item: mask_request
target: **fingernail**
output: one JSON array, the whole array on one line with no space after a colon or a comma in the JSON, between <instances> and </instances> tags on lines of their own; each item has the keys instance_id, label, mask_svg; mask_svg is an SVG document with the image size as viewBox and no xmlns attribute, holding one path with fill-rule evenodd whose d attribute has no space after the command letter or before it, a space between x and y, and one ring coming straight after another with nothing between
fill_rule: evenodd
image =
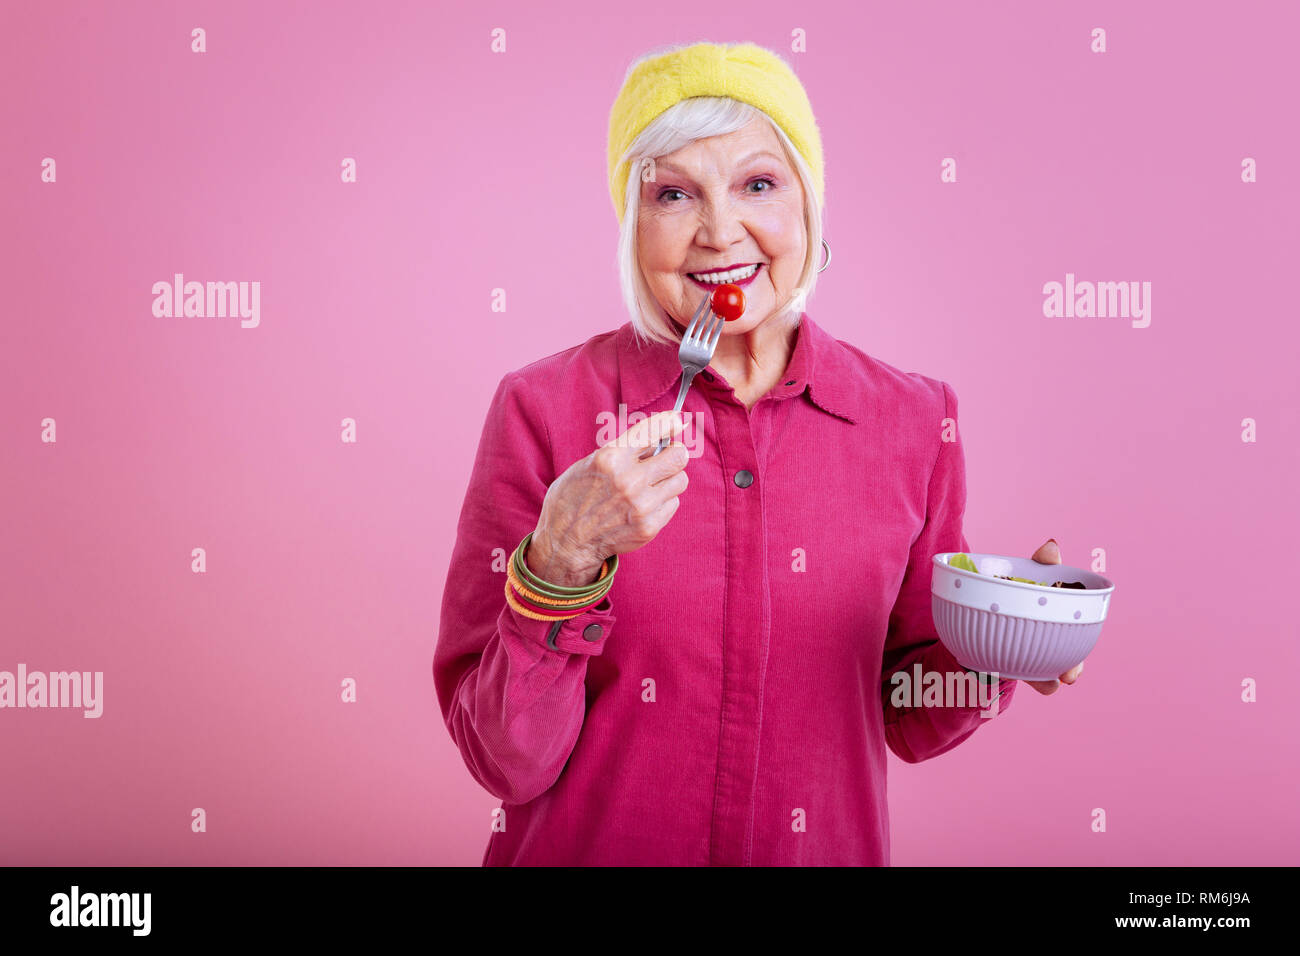
<instances>
[{"instance_id":1,"label":"fingernail","mask_svg":"<svg viewBox=\"0 0 1300 956\"><path fill-rule=\"evenodd\" d=\"M1049 538L1049 542L1053 543L1058 543L1058 548L1060 543L1056 542L1055 538Z\"/></svg>"}]
</instances>

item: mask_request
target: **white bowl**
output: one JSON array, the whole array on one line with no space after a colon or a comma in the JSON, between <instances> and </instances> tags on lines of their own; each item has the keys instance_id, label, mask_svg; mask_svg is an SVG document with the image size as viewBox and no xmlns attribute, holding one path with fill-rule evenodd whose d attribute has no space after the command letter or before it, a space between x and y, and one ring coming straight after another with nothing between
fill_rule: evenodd
<instances>
[{"instance_id":1,"label":"white bowl","mask_svg":"<svg viewBox=\"0 0 1300 956\"><path fill-rule=\"evenodd\" d=\"M932 615L939 638L962 666L985 672L995 672L1004 677L1027 680L1051 680L1081 663L1096 645L1107 611L1114 583L1099 574L1067 565L1036 563L1033 559L967 552L981 573L976 573L951 566L948 561L957 552L945 552L934 555L932 577ZM1050 587L994 578L992 573L1048 581L1083 582L1085 590Z\"/></svg>"}]
</instances>

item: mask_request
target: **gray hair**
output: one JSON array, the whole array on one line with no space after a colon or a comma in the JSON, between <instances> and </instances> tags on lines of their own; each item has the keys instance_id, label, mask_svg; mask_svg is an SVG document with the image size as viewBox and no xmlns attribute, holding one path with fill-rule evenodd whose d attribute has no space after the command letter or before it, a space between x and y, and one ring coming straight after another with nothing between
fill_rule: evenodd
<instances>
[{"instance_id":1,"label":"gray hair","mask_svg":"<svg viewBox=\"0 0 1300 956\"><path fill-rule=\"evenodd\" d=\"M759 117L773 128L803 187L807 252L799 280L789 300L780 304L773 318L795 326L801 315L794 307L804 304L815 290L821 253L823 215L807 163L778 124L768 114L748 104L726 97L691 97L680 101L656 117L634 140L620 161L630 161L626 206L619 237L617 261L623 297L637 335L646 340L676 345L680 337L651 293L638 263L637 230L641 191L641 173L648 160L656 160L701 139L733 133ZM802 303L798 294L804 292Z\"/></svg>"}]
</instances>

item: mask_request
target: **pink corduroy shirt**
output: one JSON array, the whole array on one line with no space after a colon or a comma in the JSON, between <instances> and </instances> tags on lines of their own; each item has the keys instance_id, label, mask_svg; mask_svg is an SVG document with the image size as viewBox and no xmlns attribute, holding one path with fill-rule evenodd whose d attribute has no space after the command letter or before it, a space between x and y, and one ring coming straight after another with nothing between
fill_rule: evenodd
<instances>
[{"instance_id":1,"label":"pink corduroy shirt","mask_svg":"<svg viewBox=\"0 0 1300 956\"><path fill-rule=\"evenodd\" d=\"M940 551L969 551L962 529L966 481L954 391L944 382L899 370L828 334L803 313L786 375L749 410L712 367L696 377L685 401L688 487L673 518L647 546L624 555L604 603L563 624L550 647L551 623L522 616L504 600L506 559L538 521L546 490L559 474L646 414L672 407L681 373L675 346L637 344L631 323L504 375L493 397L476 455L446 581L432 675L444 720L472 776L503 803L484 828L490 835L482 865L888 865L887 747L908 763L932 758L959 744L1011 703L1016 681L1001 680L992 706L923 706L893 707L893 672L966 672L938 641L931 614L931 556Z\"/></svg>"}]
</instances>

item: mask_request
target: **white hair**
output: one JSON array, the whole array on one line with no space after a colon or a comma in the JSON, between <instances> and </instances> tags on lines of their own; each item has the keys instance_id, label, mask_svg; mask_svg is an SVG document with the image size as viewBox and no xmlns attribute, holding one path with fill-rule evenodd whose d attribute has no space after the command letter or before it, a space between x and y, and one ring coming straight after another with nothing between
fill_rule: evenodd
<instances>
[{"instance_id":1,"label":"white hair","mask_svg":"<svg viewBox=\"0 0 1300 956\"><path fill-rule=\"evenodd\" d=\"M621 160L630 161L625 208L618 245L617 262L623 297L637 335L647 340L677 345L680 337L650 291L638 262L637 229L641 190L641 173L648 160L658 160L698 140L735 132L759 117L773 128L804 189L804 217L807 251L799 279L787 302L780 303L772 318L796 326L801 314L794 307L803 305L815 290L821 256L823 215L807 163L778 124L768 114L748 104L726 97L691 97L680 101L656 117L634 140ZM801 302L798 290L805 292Z\"/></svg>"}]
</instances>

